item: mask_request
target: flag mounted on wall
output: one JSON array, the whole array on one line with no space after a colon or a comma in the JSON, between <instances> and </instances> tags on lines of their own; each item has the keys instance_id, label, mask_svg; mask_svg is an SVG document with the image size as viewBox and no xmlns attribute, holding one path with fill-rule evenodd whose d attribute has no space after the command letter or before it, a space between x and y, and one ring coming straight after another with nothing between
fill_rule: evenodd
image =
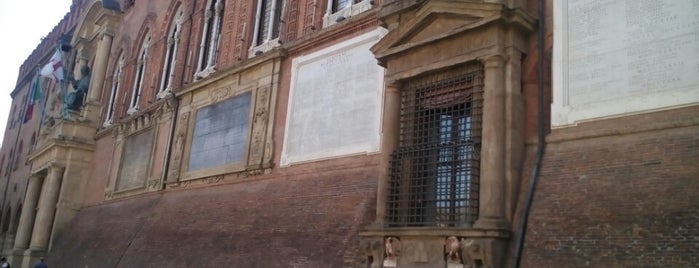
<instances>
[{"instance_id":1,"label":"flag mounted on wall","mask_svg":"<svg viewBox=\"0 0 699 268\"><path fill-rule=\"evenodd\" d=\"M41 87L40 80L40 76L36 75L29 95L27 99L27 105L24 119L23 124L31 120L33 116L34 107L36 103L43 100L43 93Z\"/></svg>"},{"instance_id":2,"label":"flag mounted on wall","mask_svg":"<svg viewBox=\"0 0 699 268\"><path fill-rule=\"evenodd\" d=\"M64 80L64 76L62 56L60 49L57 48L54 54L51 58L49 62L42 68L40 72L41 76L48 77L54 79L54 81L60 81Z\"/></svg>"}]
</instances>

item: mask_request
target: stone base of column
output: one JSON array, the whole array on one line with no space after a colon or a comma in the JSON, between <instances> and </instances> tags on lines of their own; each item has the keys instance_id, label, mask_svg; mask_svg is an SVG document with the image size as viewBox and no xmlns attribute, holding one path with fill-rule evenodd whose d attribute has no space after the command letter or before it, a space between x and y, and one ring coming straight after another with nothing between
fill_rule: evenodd
<instances>
[{"instance_id":1,"label":"stone base of column","mask_svg":"<svg viewBox=\"0 0 699 268\"><path fill-rule=\"evenodd\" d=\"M46 253L44 250L20 249L13 249L9 255L8 253L8 261L12 267L33 267L34 264L38 262L41 257L45 257Z\"/></svg>"},{"instance_id":2,"label":"stone base of column","mask_svg":"<svg viewBox=\"0 0 699 268\"><path fill-rule=\"evenodd\" d=\"M6 252L8 263L10 263L11 267L22 267L19 265L21 265L23 258L25 249L18 249L16 248Z\"/></svg>"},{"instance_id":3,"label":"stone base of column","mask_svg":"<svg viewBox=\"0 0 699 268\"><path fill-rule=\"evenodd\" d=\"M510 229L507 223L504 219L494 218L479 218L475 223L473 227L477 229L489 229L493 230L497 229L502 230L508 230Z\"/></svg>"},{"instance_id":4,"label":"stone base of column","mask_svg":"<svg viewBox=\"0 0 699 268\"><path fill-rule=\"evenodd\" d=\"M101 110L101 106L99 102L89 101L87 101L83 106L82 111L83 113L81 117L82 117L84 121L91 123L95 123L95 125L99 124L99 119Z\"/></svg>"}]
</instances>

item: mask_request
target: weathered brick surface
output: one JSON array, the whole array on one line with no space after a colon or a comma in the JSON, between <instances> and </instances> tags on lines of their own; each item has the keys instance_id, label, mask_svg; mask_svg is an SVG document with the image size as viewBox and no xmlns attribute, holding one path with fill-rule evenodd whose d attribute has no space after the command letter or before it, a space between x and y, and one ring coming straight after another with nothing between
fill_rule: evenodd
<instances>
[{"instance_id":1,"label":"weathered brick surface","mask_svg":"<svg viewBox=\"0 0 699 268\"><path fill-rule=\"evenodd\" d=\"M662 129L647 127L648 131L640 132L624 132L624 122L642 122L653 124L655 118L663 118L676 112L655 113L583 125L563 131L559 136L555 129L552 137L564 138L548 144L530 217L526 243L523 254L522 267L693 267L699 266L699 188L699 129L696 124ZM616 125L619 133L615 135L601 130L612 129ZM588 133L588 137L575 136L576 133ZM696 112L696 108L675 113Z\"/></svg>"},{"instance_id":2,"label":"weathered brick surface","mask_svg":"<svg viewBox=\"0 0 699 268\"><path fill-rule=\"evenodd\" d=\"M67 230L54 243L52 251L47 258L47 262L52 267L116 267L125 251L131 244L131 240L141 229L146 222L158 200L158 196L152 195L139 198L97 206L83 208Z\"/></svg>"},{"instance_id":3,"label":"weathered brick surface","mask_svg":"<svg viewBox=\"0 0 699 268\"><path fill-rule=\"evenodd\" d=\"M352 254L358 244L357 231L372 220L375 211L376 181L374 167L327 172L323 171L295 175L288 173L272 178L247 182L167 192L83 209L64 236L58 243L50 261L51 267L343 267L343 257Z\"/></svg>"}]
</instances>

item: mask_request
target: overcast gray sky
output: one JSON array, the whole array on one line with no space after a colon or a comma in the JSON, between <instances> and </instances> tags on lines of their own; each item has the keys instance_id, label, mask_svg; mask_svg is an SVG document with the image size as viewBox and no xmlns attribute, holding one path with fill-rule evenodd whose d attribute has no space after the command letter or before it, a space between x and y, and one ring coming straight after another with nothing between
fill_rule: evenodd
<instances>
[{"instance_id":1,"label":"overcast gray sky","mask_svg":"<svg viewBox=\"0 0 699 268\"><path fill-rule=\"evenodd\" d=\"M4 137L6 127L12 101L10 94L14 89L18 74L19 67L39 43L42 37L47 35L69 10L72 0L0 0L0 53L2 53L2 64L0 64L0 139Z\"/></svg>"}]
</instances>

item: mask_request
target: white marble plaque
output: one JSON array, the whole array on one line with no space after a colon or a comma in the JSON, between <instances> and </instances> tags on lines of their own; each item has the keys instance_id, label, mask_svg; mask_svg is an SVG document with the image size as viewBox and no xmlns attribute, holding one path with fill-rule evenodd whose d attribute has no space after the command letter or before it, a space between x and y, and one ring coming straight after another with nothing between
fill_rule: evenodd
<instances>
[{"instance_id":1,"label":"white marble plaque","mask_svg":"<svg viewBox=\"0 0 699 268\"><path fill-rule=\"evenodd\" d=\"M554 42L552 127L561 127L573 125L579 122L699 104L699 0L554 0Z\"/></svg>"},{"instance_id":2,"label":"white marble plaque","mask_svg":"<svg viewBox=\"0 0 699 268\"><path fill-rule=\"evenodd\" d=\"M313 53L296 58L292 62L291 84L284 142L280 165L287 165L295 163L361 153L375 152L379 150L383 79L384 72L369 49L384 34L385 30L379 29Z\"/></svg>"}]
</instances>

